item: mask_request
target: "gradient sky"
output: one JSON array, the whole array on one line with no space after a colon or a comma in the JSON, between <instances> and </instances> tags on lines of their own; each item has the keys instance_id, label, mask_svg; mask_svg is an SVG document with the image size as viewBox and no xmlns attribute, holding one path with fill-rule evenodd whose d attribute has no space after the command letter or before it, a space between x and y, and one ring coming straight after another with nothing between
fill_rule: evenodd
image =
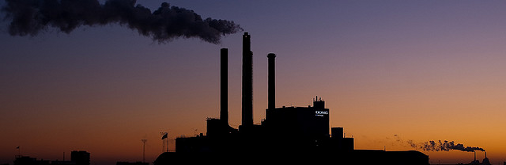
<instances>
[{"instance_id":1,"label":"gradient sky","mask_svg":"<svg viewBox=\"0 0 506 165\"><path fill-rule=\"evenodd\" d=\"M447 140L485 149L492 163L497 164L506 161L506 86L506 1L404 1L292 1L222 1L189 1L167 1L172 5L193 10L205 18L232 20L251 34L254 57L254 122L259 124L264 117L267 104L267 53L276 52L276 106L308 106L315 96L323 97L330 112L330 125L343 127L347 137L355 137L355 149L394 150L413 150L406 141L423 142L431 140ZM166 44L160 44L118 24L79 28L67 35L49 27L46 32L33 37L9 36L6 21L0 23L0 126L0 163L12 163L20 145L21 154L48 160L61 160L64 151L68 160L71 150L85 150L91 153L92 164L112 164L118 161L142 161L142 139L148 139L146 146L147 161L152 162L162 151L161 132L169 132L170 150L174 149L173 139L179 136L191 136L206 131L205 118L219 116L219 48L229 47L229 106L230 124L236 128L241 122L241 32L223 37L221 44L212 44L196 39L178 39ZM439 152L421 151L430 156L430 163L468 163L474 158L472 153L457 151ZM164 1L151 0L137 3L154 10ZM478 159L483 159L484 153L478 152Z\"/></svg>"}]
</instances>

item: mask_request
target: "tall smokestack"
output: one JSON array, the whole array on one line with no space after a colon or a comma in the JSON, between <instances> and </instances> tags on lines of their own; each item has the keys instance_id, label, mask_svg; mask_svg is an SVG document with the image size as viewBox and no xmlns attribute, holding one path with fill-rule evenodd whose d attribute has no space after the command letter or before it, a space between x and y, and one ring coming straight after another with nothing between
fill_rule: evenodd
<instances>
[{"instance_id":1,"label":"tall smokestack","mask_svg":"<svg viewBox=\"0 0 506 165\"><path fill-rule=\"evenodd\" d=\"M268 109L275 109L275 59L276 55L274 53L270 53L267 55L268 59Z\"/></svg>"},{"instance_id":2,"label":"tall smokestack","mask_svg":"<svg viewBox=\"0 0 506 165\"><path fill-rule=\"evenodd\" d=\"M228 126L228 49L226 48L222 48L220 54L220 105L220 120L227 124Z\"/></svg>"},{"instance_id":3,"label":"tall smokestack","mask_svg":"<svg viewBox=\"0 0 506 165\"><path fill-rule=\"evenodd\" d=\"M253 124L253 88L252 84L253 78L252 73L253 75L252 64L252 56L253 54L251 50L250 43L250 35L246 31L243 36L243 57L242 90L242 125L245 126L252 126Z\"/></svg>"}]
</instances>

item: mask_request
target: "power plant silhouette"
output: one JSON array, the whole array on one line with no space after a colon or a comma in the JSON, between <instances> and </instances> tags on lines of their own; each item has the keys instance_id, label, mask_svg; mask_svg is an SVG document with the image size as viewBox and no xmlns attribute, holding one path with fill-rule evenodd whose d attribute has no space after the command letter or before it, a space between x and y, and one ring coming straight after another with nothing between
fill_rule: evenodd
<instances>
[{"instance_id":1,"label":"power plant silhouette","mask_svg":"<svg viewBox=\"0 0 506 165\"><path fill-rule=\"evenodd\" d=\"M242 125L237 129L230 126L228 122L228 49L222 47L220 58L220 119L212 118L207 118L207 133L198 135L194 137L182 137L176 138L176 152L163 152L154 162L154 165L180 164L187 163L247 164L264 163L302 163L300 162L343 164L386 164L399 165L403 164L418 165L429 165L429 159L427 155L417 151L354 150L354 138L343 137L344 131L342 127L329 128L329 109L325 108L325 101L320 97L313 98L313 105L305 107L284 107L276 108L275 101L275 53L267 54L268 60L268 105L266 111L266 117L260 125L254 125L253 120L253 94L252 77L253 67L252 63L253 55L251 48L251 38L247 31L243 36L242 100Z\"/></svg>"}]
</instances>

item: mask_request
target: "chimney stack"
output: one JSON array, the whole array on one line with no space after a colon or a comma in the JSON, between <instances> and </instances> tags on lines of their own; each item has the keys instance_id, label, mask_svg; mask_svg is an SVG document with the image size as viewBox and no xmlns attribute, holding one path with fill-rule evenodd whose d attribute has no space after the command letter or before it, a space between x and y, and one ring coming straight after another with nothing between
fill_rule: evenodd
<instances>
[{"instance_id":1,"label":"chimney stack","mask_svg":"<svg viewBox=\"0 0 506 165\"><path fill-rule=\"evenodd\" d=\"M250 35L246 31L243 36L243 57L242 90L242 126L247 126L245 127L252 126L253 124L253 87L252 83L253 79L252 72L253 72L252 67L253 63L252 58L253 53L252 53L250 45Z\"/></svg>"},{"instance_id":2,"label":"chimney stack","mask_svg":"<svg viewBox=\"0 0 506 165\"><path fill-rule=\"evenodd\" d=\"M274 53L270 53L267 55L268 59L268 109L275 109L275 59L276 55Z\"/></svg>"},{"instance_id":3,"label":"chimney stack","mask_svg":"<svg viewBox=\"0 0 506 165\"><path fill-rule=\"evenodd\" d=\"M228 49L226 48L222 48L220 52L220 120L227 125L228 125Z\"/></svg>"},{"instance_id":4,"label":"chimney stack","mask_svg":"<svg viewBox=\"0 0 506 165\"><path fill-rule=\"evenodd\" d=\"M474 162L476 162L476 151L472 151L474 152Z\"/></svg>"}]
</instances>

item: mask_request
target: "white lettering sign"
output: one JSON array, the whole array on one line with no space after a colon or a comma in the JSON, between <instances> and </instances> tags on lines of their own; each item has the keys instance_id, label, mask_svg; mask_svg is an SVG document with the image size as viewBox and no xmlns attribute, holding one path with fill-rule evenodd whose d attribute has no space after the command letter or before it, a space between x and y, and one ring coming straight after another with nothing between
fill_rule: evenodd
<instances>
[{"instance_id":1,"label":"white lettering sign","mask_svg":"<svg viewBox=\"0 0 506 165\"><path fill-rule=\"evenodd\" d=\"M329 114L328 111L315 111L315 116L323 117L324 115L328 115Z\"/></svg>"},{"instance_id":2,"label":"white lettering sign","mask_svg":"<svg viewBox=\"0 0 506 165\"><path fill-rule=\"evenodd\" d=\"M328 115L328 111L315 111L315 114L323 114Z\"/></svg>"}]
</instances>

